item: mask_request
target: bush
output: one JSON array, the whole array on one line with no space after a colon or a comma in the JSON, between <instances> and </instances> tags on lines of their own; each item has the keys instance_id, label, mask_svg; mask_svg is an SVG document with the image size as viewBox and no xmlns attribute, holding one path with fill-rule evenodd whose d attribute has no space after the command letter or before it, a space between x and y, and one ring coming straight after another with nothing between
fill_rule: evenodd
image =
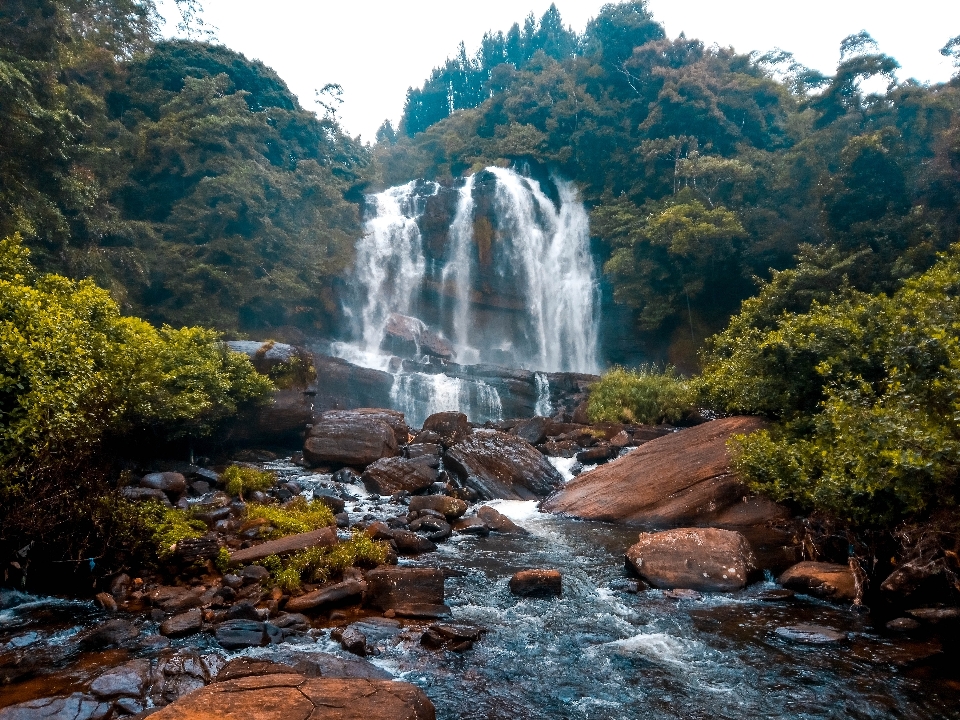
<instances>
[{"instance_id":1,"label":"bush","mask_svg":"<svg viewBox=\"0 0 960 720\"><path fill-rule=\"evenodd\" d=\"M272 487L276 481L276 473L232 465L223 472L221 478L225 484L226 492L231 495L242 497L244 493L251 491L264 491Z\"/></svg>"},{"instance_id":2,"label":"bush","mask_svg":"<svg viewBox=\"0 0 960 720\"><path fill-rule=\"evenodd\" d=\"M329 507L317 500L308 502L302 497L296 497L283 506L259 504L249 504L246 511L246 519L266 519L273 530L268 537L275 538L283 537L288 535L308 532L337 524L334 516Z\"/></svg>"},{"instance_id":3,"label":"bush","mask_svg":"<svg viewBox=\"0 0 960 720\"><path fill-rule=\"evenodd\" d=\"M144 432L167 438L206 435L241 405L262 400L273 387L269 380L257 374L245 355L226 351L217 333L200 328L155 328L138 318L124 317L109 294L89 280L77 281L54 275L36 275L17 236L0 241L0 515L0 544L23 544L42 538L56 544L69 536L84 498L105 494L107 474L100 469L107 460L96 455L106 439L117 439ZM98 477L98 484L78 483L77 477Z\"/></svg>"},{"instance_id":4,"label":"bush","mask_svg":"<svg viewBox=\"0 0 960 720\"><path fill-rule=\"evenodd\" d=\"M745 314L714 340L701 384L706 396L724 411L761 413L780 421L773 429L731 440L735 466L754 490L808 509L823 510L859 526L885 527L929 512L934 508L956 505L960 462L960 246L956 246L929 271L910 280L892 297L848 292L828 304L813 302L806 313L784 313L773 329L745 328Z\"/></svg>"},{"instance_id":5,"label":"bush","mask_svg":"<svg viewBox=\"0 0 960 720\"><path fill-rule=\"evenodd\" d=\"M332 547L318 547L310 548L295 554L284 560L274 556L264 559L263 564L270 572L274 584L286 592L298 590L303 582L320 583L340 574L346 569L354 566L373 567L385 563L388 553L388 544L373 540L362 531L355 531L350 540L338 543Z\"/></svg>"},{"instance_id":6,"label":"bush","mask_svg":"<svg viewBox=\"0 0 960 720\"><path fill-rule=\"evenodd\" d=\"M591 389L587 412L592 422L634 422L652 424L678 421L691 411L695 394L689 382L680 377L674 368L668 367L661 372L652 366L643 366L635 370L616 367L606 373Z\"/></svg>"}]
</instances>

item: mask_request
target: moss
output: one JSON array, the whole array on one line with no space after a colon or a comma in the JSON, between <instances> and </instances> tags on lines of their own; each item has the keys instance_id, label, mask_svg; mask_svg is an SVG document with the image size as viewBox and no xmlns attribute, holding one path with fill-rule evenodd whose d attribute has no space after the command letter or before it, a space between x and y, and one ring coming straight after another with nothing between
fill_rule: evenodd
<instances>
[{"instance_id":1,"label":"moss","mask_svg":"<svg viewBox=\"0 0 960 720\"><path fill-rule=\"evenodd\" d=\"M618 367L614 367L592 386L588 407L588 414L592 422L635 422L653 424L678 421L692 410L695 393L689 382L681 377L673 367L668 366L661 371L652 366L642 366L634 370Z\"/></svg>"},{"instance_id":2,"label":"moss","mask_svg":"<svg viewBox=\"0 0 960 720\"><path fill-rule=\"evenodd\" d=\"M286 592L291 592L299 589L303 582L319 583L341 574L347 569L354 566L373 567L382 564L386 561L389 549L386 543L373 540L361 531L355 531L350 540L345 541L331 547L311 547L282 560L275 555L264 559L261 564L270 571L273 584Z\"/></svg>"},{"instance_id":3,"label":"moss","mask_svg":"<svg viewBox=\"0 0 960 720\"><path fill-rule=\"evenodd\" d=\"M332 511L321 502L316 500L308 502L303 497L297 497L283 506L259 504L249 504L245 515L248 520L259 519L266 519L273 530L268 537L277 538L289 535L308 532L336 524Z\"/></svg>"},{"instance_id":4,"label":"moss","mask_svg":"<svg viewBox=\"0 0 960 720\"><path fill-rule=\"evenodd\" d=\"M264 491L272 487L276 481L276 475L268 471L262 471L250 468L233 465L225 470L222 476L228 494L243 497L244 493L255 491Z\"/></svg>"},{"instance_id":5,"label":"moss","mask_svg":"<svg viewBox=\"0 0 960 720\"><path fill-rule=\"evenodd\" d=\"M176 543L184 539L201 537L207 530L206 524L191 517L188 512L174 508L166 508L158 502L148 502L139 507L142 523L150 536L158 557L162 559L169 557L173 554Z\"/></svg>"}]
</instances>

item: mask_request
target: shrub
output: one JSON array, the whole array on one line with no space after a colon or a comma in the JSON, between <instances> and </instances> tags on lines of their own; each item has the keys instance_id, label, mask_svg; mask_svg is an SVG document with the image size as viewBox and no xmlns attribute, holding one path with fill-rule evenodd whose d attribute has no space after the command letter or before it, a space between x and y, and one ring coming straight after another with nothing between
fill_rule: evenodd
<instances>
[{"instance_id":1,"label":"shrub","mask_svg":"<svg viewBox=\"0 0 960 720\"><path fill-rule=\"evenodd\" d=\"M121 509L131 522L131 531L138 536L132 540L136 543L144 538L150 539L145 547L140 547L140 552L147 556L142 559L148 563L157 559L165 559L172 556L176 544L182 539L202 537L207 531L206 524L192 517L188 511L167 507L156 501L138 504L124 503L128 507Z\"/></svg>"},{"instance_id":2,"label":"shrub","mask_svg":"<svg viewBox=\"0 0 960 720\"><path fill-rule=\"evenodd\" d=\"M276 481L276 473L233 465L227 468L221 476L228 494L238 496L242 498L244 493L251 491L264 491L272 487Z\"/></svg>"},{"instance_id":3,"label":"shrub","mask_svg":"<svg viewBox=\"0 0 960 720\"><path fill-rule=\"evenodd\" d=\"M293 534L303 533L329 526L335 525L336 521L330 508L318 500L308 502L302 497L296 497L283 506L276 505L254 504L248 505L246 512L247 519L266 519L273 528L270 538L278 538Z\"/></svg>"},{"instance_id":4,"label":"shrub","mask_svg":"<svg viewBox=\"0 0 960 720\"><path fill-rule=\"evenodd\" d=\"M588 414L591 422L635 422L653 424L679 421L692 409L694 394L689 382L680 377L674 368L668 367L661 372L652 366L643 366L635 370L616 367L607 372L591 389L588 405Z\"/></svg>"},{"instance_id":5,"label":"shrub","mask_svg":"<svg viewBox=\"0 0 960 720\"><path fill-rule=\"evenodd\" d=\"M270 571L273 583L286 592L298 590L303 582L320 583L338 575L348 568L355 566L371 567L382 564L387 560L388 548L386 543L373 540L361 531L355 531L350 540L338 543L332 547L313 547L295 554L284 560L274 556L265 559L262 564Z\"/></svg>"},{"instance_id":6,"label":"shrub","mask_svg":"<svg viewBox=\"0 0 960 720\"><path fill-rule=\"evenodd\" d=\"M956 505L960 470L960 246L956 246L929 271L910 280L892 297L848 292L823 305L814 301L806 313L784 313L772 329L746 328L742 316L713 341L702 383L704 393L722 410L765 414L780 421L773 429L731 440L735 466L753 489L804 508L823 510L862 527L886 527L940 507Z\"/></svg>"}]
</instances>

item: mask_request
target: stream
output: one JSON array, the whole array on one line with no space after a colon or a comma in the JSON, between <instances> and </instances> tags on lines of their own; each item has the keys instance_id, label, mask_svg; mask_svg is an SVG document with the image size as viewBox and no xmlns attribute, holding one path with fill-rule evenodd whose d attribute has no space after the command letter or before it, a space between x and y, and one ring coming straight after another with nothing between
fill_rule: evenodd
<instances>
[{"instance_id":1,"label":"stream","mask_svg":"<svg viewBox=\"0 0 960 720\"><path fill-rule=\"evenodd\" d=\"M872 628L868 615L806 597L779 602L764 601L761 594L776 587L771 581L753 585L740 592L679 599L657 589L633 594L625 590L624 551L636 539L636 531L598 523L576 521L539 513L534 502L495 501L489 504L527 529L530 535L454 536L430 554L399 560L402 565L445 568L448 572L446 597L455 621L477 624L488 631L472 649L462 654L421 647L417 622L408 621L405 628L369 624L367 637L380 653L369 659L380 668L425 690L443 720L490 720L528 718L740 719L757 717L811 720L815 718L960 718L960 669L955 654L941 653L937 639L906 640ZM102 666L121 662L132 655L117 650L68 656L70 637L106 619L91 603L22 596L6 592L0 611L0 660L22 650L66 668L58 674L0 686L0 707L42 695L75 692ZM225 653L205 634L173 641L174 647L193 647L216 656L302 656L320 652L347 656L324 630L278 646ZM563 595L556 599L520 599L509 593L508 580L515 571L528 568L555 568L563 574ZM847 635L839 642L808 644L786 638L776 630L799 623L816 623ZM349 487L360 500L348 504L352 522L371 515L385 519L406 509ZM329 483L330 476L308 474L285 461L271 467L310 488ZM150 657L151 636L162 647L154 622L143 623L144 641L134 657Z\"/></svg>"}]
</instances>

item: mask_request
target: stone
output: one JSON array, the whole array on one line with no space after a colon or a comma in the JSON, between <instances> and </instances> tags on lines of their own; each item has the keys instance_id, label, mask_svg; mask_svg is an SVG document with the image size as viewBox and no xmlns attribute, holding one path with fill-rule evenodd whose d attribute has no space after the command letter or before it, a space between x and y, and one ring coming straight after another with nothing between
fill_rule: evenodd
<instances>
[{"instance_id":1,"label":"stone","mask_svg":"<svg viewBox=\"0 0 960 720\"><path fill-rule=\"evenodd\" d=\"M109 592L117 602L122 602L127 599L131 589L132 581L128 574L122 573L111 580Z\"/></svg>"},{"instance_id":2,"label":"stone","mask_svg":"<svg viewBox=\"0 0 960 720\"><path fill-rule=\"evenodd\" d=\"M414 493L428 489L439 480L439 458L428 456L412 459L397 457L385 458L377 461L368 466L361 476L362 481L369 492L385 496L404 491Z\"/></svg>"},{"instance_id":3,"label":"stone","mask_svg":"<svg viewBox=\"0 0 960 720\"><path fill-rule=\"evenodd\" d=\"M343 649L355 655L362 657L367 656L367 639L365 635L352 625L344 629L340 637L340 644Z\"/></svg>"},{"instance_id":4,"label":"stone","mask_svg":"<svg viewBox=\"0 0 960 720\"><path fill-rule=\"evenodd\" d=\"M619 448L612 445L605 444L603 445L595 446L579 452L575 456L577 461L583 465L603 464L619 455Z\"/></svg>"},{"instance_id":5,"label":"stone","mask_svg":"<svg viewBox=\"0 0 960 720\"><path fill-rule=\"evenodd\" d=\"M409 510L412 512L429 509L441 514L450 520L463 516L467 509L467 505L463 500L443 495L428 495L426 496L415 496L410 498Z\"/></svg>"},{"instance_id":6,"label":"stone","mask_svg":"<svg viewBox=\"0 0 960 720\"><path fill-rule=\"evenodd\" d=\"M345 510L345 501L332 490L324 488L319 488L313 491L313 499L327 506L335 515L341 513Z\"/></svg>"},{"instance_id":7,"label":"stone","mask_svg":"<svg viewBox=\"0 0 960 720\"><path fill-rule=\"evenodd\" d=\"M271 674L260 677L247 677L215 683L182 698L151 716L155 720L221 720L225 718L247 718L251 720L370 720L436 720L434 706L418 687L404 682L350 678L307 678L291 671L291 674Z\"/></svg>"},{"instance_id":8,"label":"stone","mask_svg":"<svg viewBox=\"0 0 960 720\"><path fill-rule=\"evenodd\" d=\"M454 524L453 529L459 534L482 536L487 536L490 532L490 528L483 520L476 516L472 516L459 520Z\"/></svg>"},{"instance_id":9,"label":"stone","mask_svg":"<svg viewBox=\"0 0 960 720\"><path fill-rule=\"evenodd\" d=\"M404 457L411 459L427 456L434 456L439 457L442 452L442 448L439 444L429 443L414 443L407 445L404 449Z\"/></svg>"},{"instance_id":10,"label":"stone","mask_svg":"<svg viewBox=\"0 0 960 720\"><path fill-rule=\"evenodd\" d=\"M228 574L224 575L221 582L223 586L236 590L243 586L243 578L240 576L229 572Z\"/></svg>"},{"instance_id":11,"label":"stone","mask_svg":"<svg viewBox=\"0 0 960 720\"><path fill-rule=\"evenodd\" d=\"M219 671L216 675L216 682L224 682L245 677L260 677L272 674L289 674L294 671L290 666L268 660L246 657L237 657L228 661Z\"/></svg>"},{"instance_id":12,"label":"stone","mask_svg":"<svg viewBox=\"0 0 960 720\"><path fill-rule=\"evenodd\" d=\"M202 628L202 612L199 608L195 608L183 613L179 614L165 620L160 626L159 630L162 635L169 637L179 637L199 632Z\"/></svg>"},{"instance_id":13,"label":"stone","mask_svg":"<svg viewBox=\"0 0 960 720\"><path fill-rule=\"evenodd\" d=\"M907 632L915 630L920 627L920 623L915 618L901 617L888 621L885 626L888 630L895 632Z\"/></svg>"},{"instance_id":14,"label":"stone","mask_svg":"<svg viewBox=\"0 0 960 720\"><path fill-rule=\"evenodd\" d=\"M364 605L383 611L396 608L401 605L419 604L436 605L444 605L444 575L441 570L430 568L380 567L366 573L367 590L364 596Z\"/></svg>"},{"instance_id":15,"label":"stone","mask_svg":"<svg viewBox=\"0 0 960 720\"><path fill-rule=\"evenodd\" d=\"M511 434L521 438L532 445L538 445L544 442L548 436L548 430L552 423L551 419L540 416L535 417L522 420L513 427L509 432Z\"/></svg>"},{"instance_id":16,"label":"stone","mask_svg":"<svg viewBox=\"0 0 960 720\"><path fill-rule=\"evenodd\" d=\"M668 599L698 601L702 599L701 593L690 589L678 588L664 591L663 596Z\"/></svg>"},{"instance_id":17,"label":"stone","mask_svg":"<svg viewBox=\"0 0 960 720\"><path fill-rule=\"evenodd\" d=\"M263 622L248 620L228 620L217 625L215 631L215 638L220 645L227 650L262 646L269 644L269 639Z\"/></svg>"},{"instance_id":18,"label":"stone","mask_svg":"<svg viewBox=\"0 0 960 720\"><path fill-rule=\"evenodd\" d=\"M348 466L362 468L380 459L397 455L398 446L393 428L381 419L360 413L349 413L345 411L332 411L322 415L309 431L304 443L303 452L305 461L312 465Z\"/></svg>"},{"instance_id":19,"label":"stone","mask_svg":"<svg viewBox=\"0 0 960 720\"><path fill-rule=\"evenodd\" d=\"M400 529L392 530L392 539L399 554L417 554L437 551L437 545L430 539L411 531Z\"/></svg>"},{"instance_id":20,"label":"stone","mask_svg":"<svg viewBox=\"0 0 960 720\"><path fill-rule=\"evenodd\" d=\"M119 618L114 618L94 628L82 637L81 644L84 648L101 649L119 646L136 638L140 635L140 630L134 624L127 620Z\"/></svg>"},{"instance_id":21,"label":"stone","mask_svg":"<svg viewBox=\"0 0 960 720\"><path fill-rule=\"evenodd\" d=\"M794 625L775 628L775 633L781 637L796 642L807 644L832 644L841 642L847 639L847 635L824 626L803 623Z\"/></svg>"},{"instance_id":22,"label":"stone","mask_svg":"<svg viewBox=\"0 0 960 720\"><path fill-rule=\"evenodd\" d=\"M907 607L933 604L954 599L956 592L953 580L955 575L943 554L921 544L920 553L900 565L881 583L880 588L886 600L901 607Z\"/></svg>"},{"instance_id":23,"label":"stone","mask_svg":"<svg viewBox=\"0 0 960 720\"><path fill-rule=\"evenodd\" d=\"M159 490L163 492L173 499L178 498L187 492L187 484L185 476L178 472L159 472L147 474L140 479L140 487Z\"/></svg>"},{"instance_id":24,"label":"stone","mask_svg":"<svg viewBox=\"0 0 960 720\"><path fill-rule=\"evenodd\" d=\"M481 506L477 511L477 517L493 532L508 534L520 534L524 535L529 534L527 530L518 525L511 519L489 506Z\"/></svg>"},{"instance_id":25,"label":"stone","mask_svg":"<svg viewBox=\"0 0 960 720\"><path fill-rule=\"evenodd\" d=\"M178 541L175 548L175 554L182 560L188 564L217 557L222 546L220 539L214 534L198 538L185 538Z\"/></svg>"},{"instance_id":26,"label":"stone","mask_svg":"<svg viewBox=\"0 0 960 720\"><path fill-rule=\"evenodd\" d=\"M260 583L266 581L269 577L269 571L261 565L251 565L242 569L240 576L242 585Z\"/></svg>"},{"instance_id":27,"label":"stone","mask_svg":"<svg viewBox=\"0 0 960 720\"><path fill-rule=\"evenodd\" d=\"M324 585L309 593L289 599L284 608L287 612L299 613L330 605L341 603L352 598L360 599L366 588L366 584L363 580L348 579L341 582Z\"/></svg>"},{"instance_id":28,"label":"stone","mask_svg":"<svg viewBox=\"0 0 960 720\"><path fill-rule=\"evenodd\" d=\"M562 593L562 577L559 570L531 569L517 572L509 581L509 587L512 594L524 597L559 597Z\"/></svg>"},{"instance_id":29,"label":"stone","mask_svg":"<svg viewBox=\"0 0 960 720\"><path fill-rule=\"evenodd\" d=\"M321 422L334 422L344 419L350 421L356 418L364 418L372 420L379 420L390 426L394 433L394 437L398 446L404 445L408 442L410 435L410 429L405 420L404 413L383 407L363 407L351 410L329 410L322 413L314 419L314 423Z\"/></svg>"},{"instance_id":30,"label":"stone","mask_svg":"<svg viewBox=\"0 0 960 720\"><path fill-rule=\"evenodd\" d=\"M553 492L563 484L563 478L542 454L523 439L494 430L478 429L447 451L444 461L445 467L458 475L461 482L476 492L480 498L487 500L497 499L530 500L544 497Z\"/></svg>"},{"instance_id":31,"label":"stone","mask_svg":"<svg viewBox=\"0 0 960 720\"><path fill-rule=\"evenodd\" d=\"M418 619L440 619L450 617L452 613L451 609L445 604L421 603L401 603L384 613L385 618L389 612L391 616Z\"/></svg>"},{"instance_id":32,"label":"stone","mask_svg":"<svg viewBox=\"0 0 960 720\"><path fill-rule=\"evenodd\" d=\"M780 588L765 591L759 594L756 598L764 602L782 602L794 599L795 595L794 591L788 589Z\"/></svg>"},{"instance_id":33,"label":"stone","mask_svg":"<svg viewBox=\"0 0 960 720\"><path fill-rule=\"evenodd\" d=\"M88 695L80 693L74 693L66 696L49 697L25 702L13 705L0 709L0 720L101 720L107 717L111 709L111 705L100 701Z\"/></svg>"},{"instance_id":34,"label":"stone","mask_svg":"<svg viewBox=\"0 0 960 720\"><path fill-rule=\"evenodd\" d=\"M141 502L156 501L161 503L166 507L172 507L170 500L166 494L161 490L151 488L129 487L125 487L121 489L121 494L124 499L133 502Z\"/></svg>"},{"instance_id":35,"label":"stone","mask_svg":"<svg viewBox=\"0 0 960 720\"><path fill-rule=\"evenodd\" d=\"M453 346L440 335L432 330L422 321L417 318L392 312L387 318L383 331L384 335L380 348L383 351L398 356L417 360L426 355L452 361L456 356Z\"/></svg>"},{"instance_id":36,"label":"stone","mask_svg":"<svg viewBox=\"0 0 960 720\"><path fill-rule=\"evenodd\" d=\"M111 594L106 592L100 592L95 597L95 601L97 605L107 612L116 612L118 608L117 602Z\"/></svg>"},{"instance_id":37,"label":"stone","mask_svg":"<svg viewBox=\"0 0 960 720\"><path fill-rule=\"evenodd\" d=\"M952 607L947 608L917 608L906 611L908 615L926 624L953 623L960 621L960 608Z\"/></svg>"},{"instance_id":38,"label":"stone","mask_svg":"<svg viewBox=\"0 0 960 720\"><path fill-rule=\"evenodd\" d=\"M156 608L168 613L178 613L192 608L199 607L202 603L203 590L198 588L190 588L171 586L159 586L149 593L150 603Z\"/></svg>"},{"instance_id":39,"label":"stone","mask_svg":"<svg viewBox=\"0 0 960 720\"><path fill-rule=\"evenodd\" d=\"M452 534L452 527L442 518L426 515L416 519L409 524L409 530L421 533L430 540L436 542L446 539ZM394 539L396 539L396 533L394 533Z\"/></svg>"},{"instance_id":40,"label":"stone","mask_svg":"<svg viewBox=\"0 0 960 720\"><path fill-rule=\"evenodd\" d=\"M337 544L337 538L335 528L326 527L320 529L258 544L245 549L238 550L231 553L231 563L248 563L265 558L271 555L283 555L314 547L330 547Z\"/></svg>"},{"instance_id":41,"label":"stone","mask_svg":"<svg viewBox=\"0 0 960 720\"><path fill-rule=\"evenodd\" d=\"M242 619L258 621L262 619L253 602L247 600L243 600L232 605L226 612L225 618L228 620L235 620Z\"/></svg>"},{"instance_id":42,"label":"stone","mask_svg":"<svg viewBox=\"0 0 960 720\"><path fill-rule=\"evenodd\" d=\"M682 528L652 533L641 533L637 543L627 550L627 559L642 578L654 587L662 589L684 588L700 591L733 591L744 587L756 565L749 543L744 536L734 531L711 528Z\"/></svg>"},{"instance_id":43,"label":"stone","mask_svg":"<svg viewBox=\"0 0 960 720\"><path fill-rule=\"evenodd\" d=\"M730 465L726 442L735 434L746 434L766 427L766 421L753 417L729 417L652 439L626 455L579 475L542 504L543 511L584 519L655 528L702 526L734 530L746 536L753 548L759 567L779 573L800 559L795 529L788 509L762 497L751 495Z\"/></svg>"},{"instance_id":44,"label":"stone","mask_svg":"<svg viewBox=\"0 0 960 720\"><path fill-rule=\"evenodd\" d=\"M448 448L465 439L472 433L466 414L454 411L448 411L433 414L424 421L422 432L430 432L435 434L439 443Z\"/></svg>"},{"instance_id":45,"label":"stone","mask_svg":"<svg viewBox=\"0 0 960 720\"><path fill-rule=\"evenodd\" d=\"M101 699L112 699L120 697L138 698L143 696L150 676L151 665L149 660L133 660L105 671L90 684L90 692L95 696Z\"/></svg>"},{"instance_id":46,"label":"stone","mask_svg":"<svg viewBox=\"0 0 960 720\"><path fill-rule=\"evenodd\" d=\"M856 597L856 584L854 575L849 566L831 563L804 561L789 568L777 580L783 587L802 593L837 602L852 602Z\"/></svg>"}]
</instances>

